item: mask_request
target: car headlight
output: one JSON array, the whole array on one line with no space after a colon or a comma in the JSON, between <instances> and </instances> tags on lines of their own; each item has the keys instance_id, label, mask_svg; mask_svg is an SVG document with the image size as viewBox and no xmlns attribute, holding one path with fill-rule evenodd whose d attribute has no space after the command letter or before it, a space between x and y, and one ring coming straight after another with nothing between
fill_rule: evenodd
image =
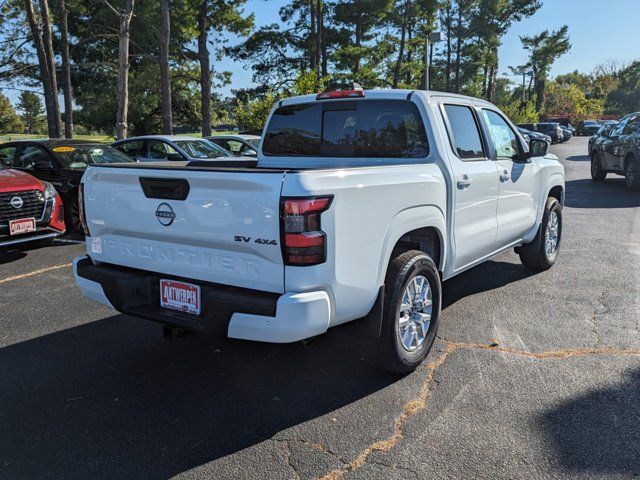
<instances>
[{"instance_id":1,"label":"car headlight","mask_svg":"<svg viewBox=\"0 0 640 480\"><path fill-rule=\"evenodd\" d=\"M51 183L47 182L42 182L45 188L44 191L45 200L48 200L53 198L57 196L57 192L55 188Z\"/></svg>"}]
</instances>

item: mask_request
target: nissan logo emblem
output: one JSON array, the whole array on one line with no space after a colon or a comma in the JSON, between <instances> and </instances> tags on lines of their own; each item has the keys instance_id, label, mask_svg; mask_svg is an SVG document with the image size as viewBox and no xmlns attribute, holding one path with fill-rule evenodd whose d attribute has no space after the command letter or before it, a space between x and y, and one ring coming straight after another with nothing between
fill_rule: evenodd
<instances>
[{"instance_id":1,"label":"nissan logo emblem","mask_svg":"<svg viewBox=\"0 0 640 480\"><path fill-rule=\"evenodd\" d=\"M173 222L176 216L172 208L169 204L165 203L161 203L157 208L155 212L155 215L160 223L165 226L170 226Z\"/></svg>"},{"instance_id":2,"label":"nissan logo emblem","mask_svg":"<svg viewBox=\"0 0 640 480\"><path fill-rule=\"evenodd\" d=\"M23 206L24 202L21 197L15 196L10 199L10 203L15 209L19 209Z\"/></svg>"}]
</instances>

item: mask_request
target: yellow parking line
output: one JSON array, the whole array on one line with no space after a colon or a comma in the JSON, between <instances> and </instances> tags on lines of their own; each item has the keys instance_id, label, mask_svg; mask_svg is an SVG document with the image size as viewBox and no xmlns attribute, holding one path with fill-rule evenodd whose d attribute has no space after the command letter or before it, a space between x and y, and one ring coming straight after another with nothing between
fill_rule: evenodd
<instances>
[{"instance_id":1,"label":"yellow parking line","mask_svg":"<svg viewBox=\"0 0 640 480\"><path fill-rule=\"evenodd\" d=\"M72 263L66 263L40 269L28 273L12 276L4 279L0 279L0 284L2 284L22 279L41 274L47 272L55 270L72 266Z\"/></svg>"}]
</instances>

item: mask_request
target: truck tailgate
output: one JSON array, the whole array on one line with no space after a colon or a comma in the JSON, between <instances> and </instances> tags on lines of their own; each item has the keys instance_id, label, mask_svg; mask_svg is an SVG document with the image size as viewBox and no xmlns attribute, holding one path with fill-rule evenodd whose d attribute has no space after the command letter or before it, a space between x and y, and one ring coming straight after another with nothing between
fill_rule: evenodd
<instances>
[{"instance_id":1,"label":"truck tailgate","mask_svg":"<svg viewBox=\"0 0 640 480\"><path fill-rule=\"evenodd\" d=\"M90 236L87 240L87 252L95 260L164 274L258 290L280 293L284 292L284 269L280 244L279 205L284 171L275 171L210 169L206 171L190 169L92 167L84 175L84 203Z\"/></svg>"}]
</instances>

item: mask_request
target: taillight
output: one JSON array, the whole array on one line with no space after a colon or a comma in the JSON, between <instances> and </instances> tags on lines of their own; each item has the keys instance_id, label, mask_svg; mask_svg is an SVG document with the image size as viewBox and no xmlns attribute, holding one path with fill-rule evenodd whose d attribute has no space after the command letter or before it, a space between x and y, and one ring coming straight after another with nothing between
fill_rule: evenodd
<instances>
[{"instance_id":1,"label":"taillight","mask_svg":"<svg viewBox=\"0 0 640 480\"><path fill-rule=\"evenodd\" d=\"M80 222L85 236L89 236L88 226L86 220L84 204L84 184L80 183L78 190L78 213Z\"/></svg>"},{"instance_id":2,"label":"taillight","mask_svg":"<svg viewBox=\"0 0 640 480\"><path fill-rule=\"evenodd\" d=\"M321 213L329 209L333 196L322 196L320 197L287 197L282 200L281 213L283 239L282 243L284 263L291 266L306 266L320 264L326 262L326 234L321 229Z\"/></svg>"}]
</instances>

